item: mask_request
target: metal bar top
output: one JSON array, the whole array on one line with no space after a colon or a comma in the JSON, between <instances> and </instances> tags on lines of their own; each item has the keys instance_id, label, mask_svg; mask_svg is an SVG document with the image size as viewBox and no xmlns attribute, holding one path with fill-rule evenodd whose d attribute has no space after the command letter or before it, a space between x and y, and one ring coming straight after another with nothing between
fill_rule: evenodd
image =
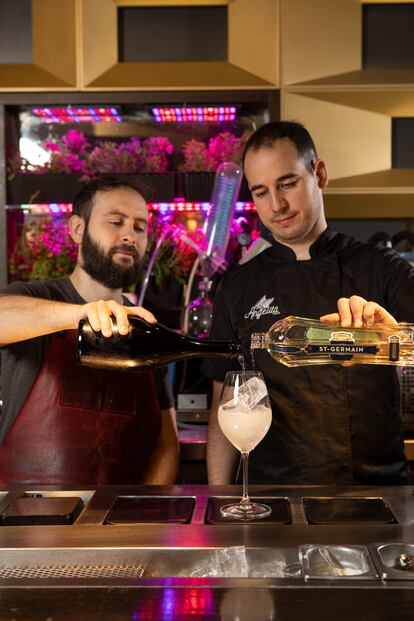
<instances>
[{"instance_id":1,"label":"metal bar top","mask_svg":"<svg viewBox=\"0 0 414 621\"><path fill-rule=\"evenodd\" d=\"M354 619L394 621L396 612L400 621L411 621L414 604L414 580L395 579L387 581L374 561L378 576L363 580L305 580L303 576L288 578L179 578L179 571L162 573L163 561L178 570L186 558L203 558L212 552L233 546L241 546L261 560L273 552L293 558L301 544L321 544L325 546L366 546L370 549L380 542L384 547L384 560L387 549L399 551L402 543L412 552L414 541L414 496L412 487L264 486L251 486L251 496L268 500L283 499L288 503L290 519L287 524L267 522L210 524L205 520L210 499L226 500L240 496L240 486L215 487L178 485L168 487L122 486L68 489L49 486L26 486L0 490L0 620L27 619L38 621L53 617L54 621L117 619L167 619L183 621L193 619L301 621L305 615L309 621ZM43 498L49 511L57 499L63 499L66 506L74 506L79 498L83 509L75 515L73 524L16 525L11 522L32 504L41 508ZM122 513L130 501L137 504L148 499L145 516L151 516L155 505L162 504L161 522L130 522L131 512ZM176 500L182 498L191 509L188 521L175 522ZM161 560L159 575L140 576L147 560L157 570L155 559ZM375 510L367 521L360 509L373 504ZM178 505L180 518L186 520L182 505ZM352 519L362 515L362 521ZM122 512L114 512L120 505Z\"/></svg>"},{"instance_id":2,"label":"metal bar top","mask_svg":"<svg viewBox=\"0 0 414 621\"><path fill-rule=\"evenodd\" d=\"M251 497L287 499L291 518L291 524L278 524L267 520L250 523L205 523L209 499L214 498L218 499L239 498L241 490L240 486L175 485L171 486L136 486L132 487L116 486L69 489L53 486L23 486L0 490L0 518L16 500L23 497L64 498L81 498L84 507L72 525L18 526L5 524L0 526L0 548L54 547L102 547L120 546L153 547L219 547L237 545L265 547L283 541L285 545L296 545L302 543L368 544L377 541L414 541L414 490L412 486L378 487L340 486L251 486ZM309 524L303 498L330 499L382 499L384 506L388 507L395 521L382 523L374 517L361 522L331 518L330 522ZM142 521L122 523L122 519L107 523L107 517L116 500L121 497L136 499L194 499L194 506L187 523L174 523L173 509L161 506L161 512L155 521Z\"/></svg>"}]
</instances>

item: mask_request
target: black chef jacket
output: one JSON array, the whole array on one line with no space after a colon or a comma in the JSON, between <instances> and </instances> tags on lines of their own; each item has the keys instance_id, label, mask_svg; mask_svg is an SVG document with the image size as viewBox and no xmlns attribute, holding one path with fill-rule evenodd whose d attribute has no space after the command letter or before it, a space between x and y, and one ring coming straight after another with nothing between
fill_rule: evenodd
<instances>
[{"instance_id":1,"label":"black chef jacket","mask_svg":"<svg viewBox=\"0 0 414 621\"><path fill-rule=\"evenodd\" d=\"M347 368L337 365L291 368L275 362L265 350L255 350L255 367L263 372L271 397L273 416L270 431L250 455L249 477L252 482L287 484L359 484L378 485L408 483L408 465L405 458L399 410L399 384L394 367L359 365ZM276 242L269 248L248 262L228 272L220 284L214 300L212 339L241 340L246 360L250 361L250 337L252 332L266 332L274 322L289 315L317 318L337 310L337 299L355 294L380 304L400 321L414 322L414 268L391 250L377 248L336 232L328 228L310 248L310 260L298 261L289 248ZM207 359L204 364L205 375L222 382L226 371L238 368L235 361L224 359Z\"/></svg>"}]
</instances>

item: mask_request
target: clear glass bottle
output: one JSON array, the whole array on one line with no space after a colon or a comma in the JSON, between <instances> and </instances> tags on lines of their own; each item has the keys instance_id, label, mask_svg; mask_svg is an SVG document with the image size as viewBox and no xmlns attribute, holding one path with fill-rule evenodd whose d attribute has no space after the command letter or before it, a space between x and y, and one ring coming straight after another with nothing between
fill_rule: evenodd
<instances>
[{"instance_id":1,"label":"clear glass bottle","mask_svg":"<svg viewBox=\"0 0 414 621\"><path fill-rule=\"evenodd\" d=\"M113 335L109 337L104 337L101 332L96 332L92 329L88 320L80 320L78 334L78 360L85 366L108 369L131 371L160 367L180 360L197 357L222 357L239 358L242 352L240 343L231 341L214 341L206 339L201 340L185 336L158 323L150 324L138 317L129 316L130 329L128 335L120 335L114 323Z\"/></svg>"},{"instance_id":2,"label":"clear glass bottle","mask_svg":"<svg viewBox=\"0 0 414 621\"><path fill-rule=\"evenodd\" d=\"M251 349L266 349L275 360L289 367L329 364L365 364L403 366L414 366L414 324L402 323L393 326L380 324L370 327L354 328L356 327L344 328L338 323L328 323L301 317L289 316L274 323L267 333L253 333L251 339Z\"/></svg>"},{"instance_id":3,"label":"clear glass bottle","mask_svg":"<svg viewBox=\"0 0 414 621\"><path fill-rule=\"evenodd\" d=\"M222 162L217 169L210 203L210 207L206 218L203 230L205 241L205 246L204 251L201 256L201 269L204 275L210 279L217 270L224 264L226 251L230 235L231 224L234 212L235 206L238 196L243 175L241 167L233 162Z\"/></svg>"},{"instance_id":4,"label":"clear glass bottle","mask_svg":"<svg viewBox=\"0 0 414 621\"><path fill-rule=\"evenodd\" d=\"M200 339L208 338L212 323L212 314L213 304L209 296L209 292L213 282L204 277L199 283L198 286L200 293L199 297L192 301L188 308L188 335L195 338Z\"/></svg>"}]
</instances>

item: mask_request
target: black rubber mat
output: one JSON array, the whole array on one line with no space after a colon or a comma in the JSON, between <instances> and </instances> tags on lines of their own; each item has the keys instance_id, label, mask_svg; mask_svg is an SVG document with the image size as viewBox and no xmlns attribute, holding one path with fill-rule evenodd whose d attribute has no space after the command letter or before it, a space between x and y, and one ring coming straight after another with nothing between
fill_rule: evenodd
<instances>
[{"instance_id":1,"label":"black rubber mat","mask_svg":"<svg viewBox=\"0 0 414 621\"><path fill-rule=\"evenodd\" d=\"M40 497L22 496L10 504L0 515L0 523L2 526L53 525L70 525L74 523L77 517L83 508L84 504L81 498L77 497Z\"/></svg>"},{"instance_id":2,"label":"black rubber mat","mask_svg":"<svg viewBox=\"0 0 414 621\"><path fill-rule=\"evenodd\" d=\"M397 521L387 504L382 498L332 498L328 497L316 498L304 497L303 502L306 515L309 524L330 524L353 523L365 523L380 524L397 523Z\"/></svg>"},{"instance_id":3,"label":"black rubber mat","mask_svg":"<svg viewBox=\"0 0 414 621\"><path fill-rule=\"evenodd\" d=\"M159 523L189 523L195 506L195 499L191 497L161 497L139 496L121 496L116 499L114 504L106 517L105 524Z\"/></svg>"},{"instance_id":4,"label":"black rubber mat","mask_svg":"<svg viewBox=\"0 0 414 621\"><path fill-rule=\"evenodd\" d=\"M251 497L252 501L264 504L270 507L272 511L268 517L262 519L254 520L255 523L291 524L291 517L289 503L288 499L283 497L273 497L255 498ZM240 502L240 497L210 497L208 501L205 520L206 524L239 524L246 521L234 518L222 516L219 509L224 505L236 503Z\"/></svg>"}]
</instances>

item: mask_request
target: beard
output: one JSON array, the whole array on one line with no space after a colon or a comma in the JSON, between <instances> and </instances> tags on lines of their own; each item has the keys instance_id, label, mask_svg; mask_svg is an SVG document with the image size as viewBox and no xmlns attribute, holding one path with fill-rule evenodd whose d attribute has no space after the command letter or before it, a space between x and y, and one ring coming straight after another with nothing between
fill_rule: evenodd
<instances>
[{"instance_id":1,"label":"beard","mask_svg":"<svg viewBox=\"0 0 414 621\"><path fill-rule=\"evenodd\" d=\"M96 281L107 288L112 289L121 289L126 288L137 282L140 278L143 266L142 259L134 245L123 244L112 247L106 255L98 243L92 240L86 227L82 242L82 267L89 276ZM114 254L120 251L130 253L134 262L126 264L116 263L113 259Z\"/></svg>"}]
</instances>

